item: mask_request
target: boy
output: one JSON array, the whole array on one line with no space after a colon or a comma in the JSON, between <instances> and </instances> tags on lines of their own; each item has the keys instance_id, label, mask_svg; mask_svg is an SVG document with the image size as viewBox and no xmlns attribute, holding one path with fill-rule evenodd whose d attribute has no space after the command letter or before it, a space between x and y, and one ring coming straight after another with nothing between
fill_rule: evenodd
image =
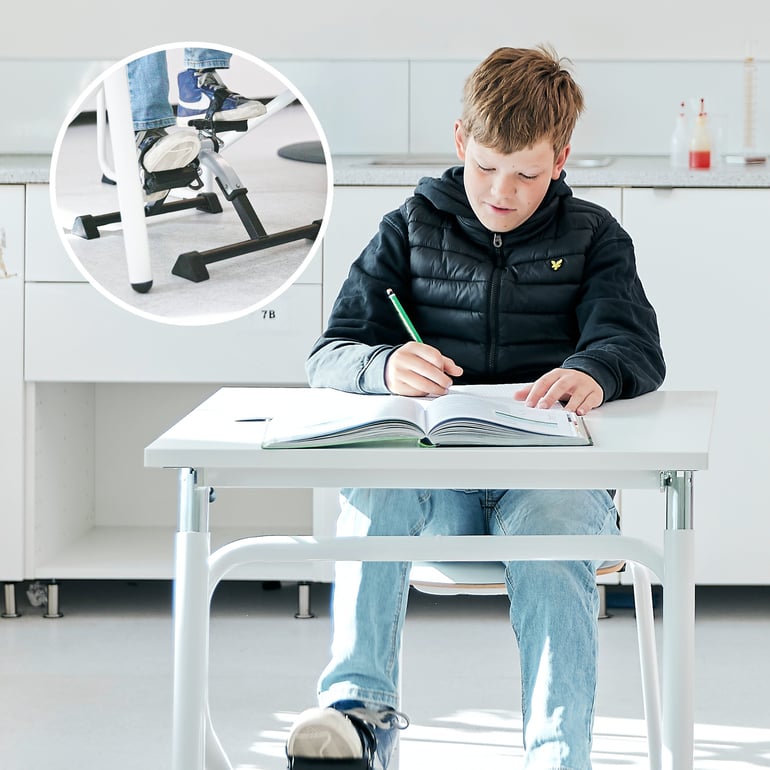
<instances>
[{"instance_id":1,"label":"boy","mask_svg":"<svg viewBox=\"0 0 770 770\"><path fill-rule=\"evenodd\" d=\"M307 364L310 384L357 392L441 396L452 383L530 382L515 395L531 406L549 407L558 400L581 415L609 400L633 397L658 388L665 371L655 316L638 278L631 239L605 209L573 197L563 175L574 125L583 107L582 92L551 50L501 48L481 63L466 82L463 115L455 124L456 151L464 165L448 169L440 179L423 179L401 208L384 216L377 234L352 267L331 314L328 328L313 348ZM321 760L330 767L387 767L397 729L406 726L406 718L396 710L400 638L408 590L408 563L339 563L335 579L333 657L319 680L319 704L299 717L286 744L290 767L300 770ZM589 769L596 673L598 604L594 562L507 562L505 566L512 621L520 651L526 768ZM338 532L347 535L489 534L617 534L617 511L607 490L344 490ZM394 289L424 341L408 341L385 292Z\"/></svg>"}]
</instances>

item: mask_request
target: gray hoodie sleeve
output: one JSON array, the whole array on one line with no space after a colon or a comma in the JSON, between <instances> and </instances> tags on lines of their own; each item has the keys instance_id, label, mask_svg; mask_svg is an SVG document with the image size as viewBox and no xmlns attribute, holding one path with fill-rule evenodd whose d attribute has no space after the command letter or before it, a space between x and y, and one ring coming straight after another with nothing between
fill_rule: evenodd
<instances>
[{"instance_id":1,"label":"gray hoodie sleeve","mask_svg":"<svg viewBox=\"0 0 770 770\"><path fill-rule=\"evenodd\" d=\"M361 343L341 339L329 341L313 353L307 360L306 369L309 384L313 387L327 387L349 392L369 394L384 394L389 392L385 382L385 364L393 348L386 346L371 346Z\"/></svg>"}]
</instances>

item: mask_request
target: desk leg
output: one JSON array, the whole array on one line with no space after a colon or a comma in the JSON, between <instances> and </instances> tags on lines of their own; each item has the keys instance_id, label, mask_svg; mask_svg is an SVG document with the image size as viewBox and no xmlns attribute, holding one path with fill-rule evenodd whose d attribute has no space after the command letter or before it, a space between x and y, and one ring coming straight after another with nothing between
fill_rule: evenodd
<instances>
[{"instance_id":1,"label":"desk leg","mask_svg":"<svg viewBox=\"0 0 770 770\"><path fill-rule=\"evenodd\" d=\"M692 472L686 472L679 474L665 474L664 485L667 497L667 521L664 545L664 589L663 702L663 770L692 770L694 758L694 634L695 612L694 563L694 532L692 526Z\"/></svg>"},{"instance_id":2,"label":"desk leg","mask_svg":"<svg viewBox=\"0 0 770 770\"><path fill-rule=\"evenodd\" d=\"M197 473L191 469L181 469L179 476L179 518L176 539L174 597L174 667L172 745L172 770L204 770L204 743L208 672L209 620L208 558L210 553L210 541L208 519L209 487L197 487Z\"/></svg>"}]
</instances>

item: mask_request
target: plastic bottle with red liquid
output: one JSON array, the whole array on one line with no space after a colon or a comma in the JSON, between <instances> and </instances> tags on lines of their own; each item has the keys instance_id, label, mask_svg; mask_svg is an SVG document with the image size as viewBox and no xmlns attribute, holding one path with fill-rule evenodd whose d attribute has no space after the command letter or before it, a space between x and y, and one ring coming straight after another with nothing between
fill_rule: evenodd
<instances>
[{"instance_id":1,"label":"plastic bottle with red liquid","mask_svg":"<svg viewBox=\"0 0 770 770\"><path fill-rule=\"evenodd\" d=\"M689 163L689 169L709 169L711 165L711 137L704 105L704 99L700 99L700 110L695 120L694 130L690 140Z\"/></svg>"}]
</instances>

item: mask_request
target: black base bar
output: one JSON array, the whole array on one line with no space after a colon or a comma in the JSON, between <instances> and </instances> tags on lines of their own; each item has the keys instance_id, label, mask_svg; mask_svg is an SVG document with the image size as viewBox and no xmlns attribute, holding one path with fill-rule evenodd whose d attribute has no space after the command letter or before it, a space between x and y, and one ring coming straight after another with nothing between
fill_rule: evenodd
<instances>
[{"instance_id":1,"label":"black base bar","mask_svg":"<svg viewBox=\"0 0 770 770\"><path fill-rule=\"evenodd\" d=\"M206 265L283 244L304 239L314 240L318 236L322 220L315 220L312 224L251 239L201 252L193 251L181 254L178 258L171 272L175 275L196 282L202 282L210 278Z\"/></svg>"},{"instance_id":2,"label":"black base bar","mask_svg":"<svg viewBox=\"0 0 770 770\"><path fill-rule=\"evenodd\" d=\"M145 217L150 217L181 210L194 209L214 214L223 212L223 210L216 193L203 193L194 197L166 202L145 207ZM99 215L83 215L76 218L72 227L72 234L88 240L100 237L98 228L105 225L121 222L121 215L118 211Z\"/></svg>"},{"instance_id":3,"label":"black base bar","mask_svg":"<svg viewBox=\"0 0 770 770\"><path fill-rule=\"evenodd\" d=\"M267 233L248 198L248 190L243 186L235 173L216 152L219 145L215 136L210 136L216 150L184 168L145 176L145 187L148 191L186 186L193 188L201 161L214 172L214 177L227 201L232 204L249 238L243 241L204 251L191 251L179 255L171 271L173 275L195 282L207 281L210 277L206 265L303 239L314 240L319 234L322 221L316 220L310 224L272 234ZM192 208L211 213L222 213L222 208L216 193L203 193L194 197L168 203L164 201L145 206L145 218ZM100 238L99 227L121 221L120 211L102 215L85 215L77 217L72 228L72 233L86 239ZM188 123L199 130L213 134L217 131L248 131L247 121L225 122L195 120ZM136 292L145 293L153 286L151 281L131 285Z\"/></svg>"}]
</instances>

